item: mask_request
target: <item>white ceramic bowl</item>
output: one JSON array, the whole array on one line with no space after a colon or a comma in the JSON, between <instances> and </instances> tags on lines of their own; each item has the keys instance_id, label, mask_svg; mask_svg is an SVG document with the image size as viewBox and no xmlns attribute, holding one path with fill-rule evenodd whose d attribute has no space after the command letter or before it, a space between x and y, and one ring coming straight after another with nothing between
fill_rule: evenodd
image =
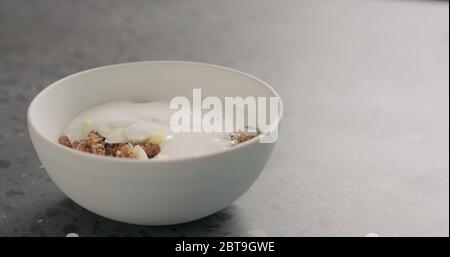
<instances>
[{"instance_id":1,"label":"white ceramic bowl","mask_svg":"<svg viewBox=\"0 0 450 257\"><path fill-rule=\"evenodd\" d=\"M203 95L226 96L279 96L274 90L262 81L243 73L227 68L200 63L171 61L157 61L120 64L87 70L64 78L47 87L35 97L28 109L28 127L33 144L39 157L53 181L69 197L80 205L93 212L111 219L134 224L151 225L164 225L186 222L201 218L214 213L226 207L243 194L253 184L265 165L275 144L262 143L256 138L221 152L199 157L168 160L131 160L99 156L70 149L57 143L57 139L68 122L81 112L95 105L115 100L153 101L167 99L177 96L192 96L192 88L202 88ZM283 109L280 102L280 118Z\"/></svg>"}]
</instances>

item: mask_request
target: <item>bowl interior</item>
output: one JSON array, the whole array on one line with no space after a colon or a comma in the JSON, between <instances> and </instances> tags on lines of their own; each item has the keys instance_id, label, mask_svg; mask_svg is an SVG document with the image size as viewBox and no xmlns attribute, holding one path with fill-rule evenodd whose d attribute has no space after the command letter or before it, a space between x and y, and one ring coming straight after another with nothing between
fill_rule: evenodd
<instances>
[{"instance_id":1,"label":"bowl interior","mask_svg":"<svg viewBox=\"0 0 450 257\"><path fill-rule=\"evenodd\" d=\"M211 96L221 97L230 96L257 96L270 97L277 96L275 92L260 80L240 72L230 69L217 66L197 63L169 61L157 61L155 62L144 62L121 64L97 68L78 73L62 79L54 83L42 91L32 102L29 109L28 118L31 126L47 139L55 142L64 128L76 115L85 110L96 105L115 100L152 101L170 100L172 98L178 96L192 97L192 88L202 88L202 97Z\"/></svg>"}]
</instances>

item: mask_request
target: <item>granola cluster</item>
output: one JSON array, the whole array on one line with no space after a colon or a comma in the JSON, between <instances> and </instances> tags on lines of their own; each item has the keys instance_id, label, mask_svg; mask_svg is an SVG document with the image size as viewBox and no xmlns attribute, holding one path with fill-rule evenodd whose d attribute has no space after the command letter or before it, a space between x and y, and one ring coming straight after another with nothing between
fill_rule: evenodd
<instances>
[{"instance_id":1,"label":"granola cluster","mask_svg":"<svg viewBox=\"0 0 450 257\"><path fill-rule=\"evenodd\" d=\"M230 134L230 140L231 140L233 144L237 144L242 143L251 139L255 137L256 136L246 134L242 132L237 132L239 133Z\"/></svg>"},{"instance_id":2,"label":"granola cluster","mask_svg":"<svg viewBox=\"0 0 450 257\"><path fill-rule=\"evenodd\" d=\"M124 158L136 158L136 151L134 150L136 146L140 146L146 154L148 158L152 158L156 156L161 150L159 144L143 141L139 142L119 143L106 143L105 138L101 136L98 132L94 131L90 131L86 137L81 140L77 140L71 143L67 135L61 135L58 140L59 143L65 146L81 151L99 155L103 155Z\"/></svg>"},{"instance_id":3,"label":"granola cluster","mask_svg":"<svg viewBox=\"0 0 450 257\"><path fill-rule=\"evenodd\" d=\"M125 143L105 143L105 137L101 136L97 131L91 130L85 138L71 142L67 135L61 135L58 140L60 144L77 150L98 155L110 156L122 158L127 158L150 159L159 154L161 150L159 141L155 140L161 135L154 135L153 142L151 136L149 140L137 141L133 141ZM251 134L240 132L230 134L230 138L232 145L243 143L257 136L260 132L258 130L256 134Z\"/></svg>"}]
</instances>

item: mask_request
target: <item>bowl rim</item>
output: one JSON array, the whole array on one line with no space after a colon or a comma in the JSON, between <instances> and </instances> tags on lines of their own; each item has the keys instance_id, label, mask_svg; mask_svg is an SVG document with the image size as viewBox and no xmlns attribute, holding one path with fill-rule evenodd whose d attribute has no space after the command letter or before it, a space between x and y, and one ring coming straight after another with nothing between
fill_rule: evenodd
<instances>
[{"instance_id":1,"label":"bowl rim","mask_svg":"<svg viewBox=\"0 0 450 257\"><path fill-rule=\"evenodd\" d=\"M249 140L226 149L198 156L182 157L170 159L151 159L151 161L147 160L120 158L109 156L96 155L66 147L45 137L34 125L32 121L31 114L32 111L37 102L49 92L52 88L56 87L65 81L81 75L87 73L110 68L124 66L151 63L174 63L204 66L221 70L229 71L234 73L254 80L266 87L274 96L278 98L279 106L279 111L278 118L274 123L270 125L269 130L271 130L279 125L284 113L284 105L280 96L272 87L262 80L252 75L232 68L219 65L192 61L174 60L153 60L149 61L144 61L128 62L101 66L92 68L71 74L53 82L38 93L33 99L29 105L27 111L27 123L29 130L33 130L38 136L51 145L56 147L70 154L74 154L80 157L89 158L99 161L118 162L123 162L140 164L145 163L158 163L177 162L191 160L198 160L215 156L234 151L246 147L259 141L260 135L257 136Z\"/></svg>"}]
</instances>

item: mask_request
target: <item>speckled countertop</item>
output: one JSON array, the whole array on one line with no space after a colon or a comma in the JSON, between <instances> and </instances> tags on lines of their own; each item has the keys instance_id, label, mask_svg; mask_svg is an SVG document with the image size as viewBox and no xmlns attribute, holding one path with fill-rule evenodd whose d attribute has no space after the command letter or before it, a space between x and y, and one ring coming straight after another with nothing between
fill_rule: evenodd
<instances>
[{"instance_id":1,"label":"speckled countertop","mask_svg":"<svg viewBox=\"0 0 450 257\"><path fill-rule=\"evenodd\" d=\"M1 0L0 9L0 236L63 236L74 231L81 236L318 236L365 235L372 232L384 236L436 235L449 236L449 50L448 1L265 1L257 0L235 1L78 1L56 0L28 1ZM67 75L96 66L123 62L158 59L189 60L229 66L256 75L271 84L283 97L286 110L279 142L264 172L252 188L233 205L214 215L188 224L159 227L134 226L115 222L95 215L75 204L61 193L49 178L32 148L26 125L26 109L33 96L52 82Z\"/></svg>"}]
</instances>

